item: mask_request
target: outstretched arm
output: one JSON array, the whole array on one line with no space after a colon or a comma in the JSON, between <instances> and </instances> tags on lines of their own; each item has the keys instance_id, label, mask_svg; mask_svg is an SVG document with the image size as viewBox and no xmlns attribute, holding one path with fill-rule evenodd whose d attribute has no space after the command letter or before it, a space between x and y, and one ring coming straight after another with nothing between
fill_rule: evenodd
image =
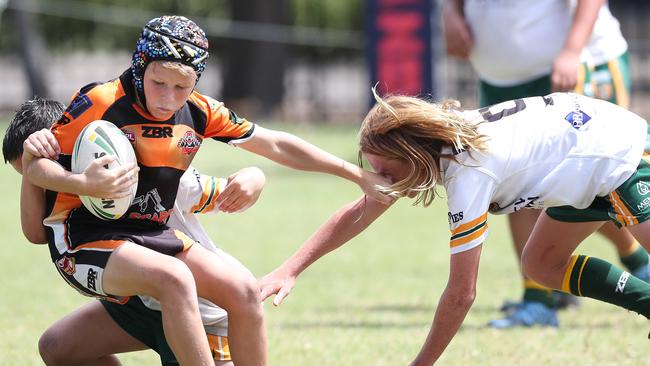
<instances>
[{"instance_id":1,"label":"outstretched arm","mask_svg":"<svg viewBox=\"0 0 650 366\"><path fill-rule=\"evenodd\" d=\"M254 137L247 141L237 144L242 148L270 159L278 163L294 169L332 174L346 179L358 184L365 193L374 199L387 204L392 200L376 190L376 185L389 185L389 181L377 174L369 172L353 164L331 154L300 138L289 133L267 129L257 126Z\"/></svg>"},{"instance_id":2,"label":"outstretched arm","mask_svg":"<svg viewBox=\"0 0 650 366\"><path fill-rule=\"evenodd\" d=\"M482 246L479 246L461 253L453 254L451 258L449 279L446 287L439 301L430 331L416 359L410 364L414 366L431 365L439 358L460 327L475 298L479 260Z\"/></svg>"},{"instance_id":3,"label":"outstretched arm","mask_svg":"<svg viewBox=\"0 0 650 366\"><path fill-rule=\"evenodd\" d=\"M277 307L290 292L298 275L319 258L341 246L364 230L391 206L371 199L367 199L365 196L342 207L323 224L298 250L277 269L263 277L259 282L262 299L266 299L273 294L278 294L273 302Z\"/></svg>"}]
</instances>

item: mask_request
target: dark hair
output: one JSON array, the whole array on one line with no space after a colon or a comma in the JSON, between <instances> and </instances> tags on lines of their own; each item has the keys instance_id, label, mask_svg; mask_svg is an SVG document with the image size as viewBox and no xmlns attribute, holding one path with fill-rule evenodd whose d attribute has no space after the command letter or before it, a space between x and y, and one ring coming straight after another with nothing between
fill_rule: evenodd
<instances>
[{"instance_id":1,"label":"dark hair","mask_svg":"<svg viewBox=\"0 0 650 366\"><path fill-rule=\"evenodd\" d=\"M59 119L65 110L65 106L60 102L53 100L36 97L33 99L25 102L19 106L6 131L3 141L2 151L5 163L10 162L21 157L23 152L23 144L29 135L35 132L45 128L49 129L52 124Z\"/></svg>"}]
</instances>

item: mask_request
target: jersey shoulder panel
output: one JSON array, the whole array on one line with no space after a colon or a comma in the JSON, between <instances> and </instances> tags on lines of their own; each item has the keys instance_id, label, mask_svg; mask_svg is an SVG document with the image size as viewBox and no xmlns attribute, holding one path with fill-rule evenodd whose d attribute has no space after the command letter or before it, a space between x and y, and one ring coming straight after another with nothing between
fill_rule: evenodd
<instances>
[{"instance_id":1,"label":"jersey shoulder panel","mask_svg":"<svg viewBox=\"0 0 650 366\"><path fill-rule=\"evenodd\" d=\"M96 83L90 84L82 88L75 94L66 110L58 121L51 128L52 132L57 139L60 145L63 154L71 154L76 138L84 127L91 122L101 118L109 107L125 95L125 93L118 78L109 82L101 84Z\"/></svg>"}]
</instances>

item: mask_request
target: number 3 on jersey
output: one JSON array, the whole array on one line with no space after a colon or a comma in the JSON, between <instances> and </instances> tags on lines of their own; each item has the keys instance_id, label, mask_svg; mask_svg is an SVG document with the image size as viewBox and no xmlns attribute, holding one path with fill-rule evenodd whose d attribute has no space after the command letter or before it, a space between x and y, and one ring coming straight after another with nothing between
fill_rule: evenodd
<instances>
[{"instance_id":1,"label":"number 3 on jersey","mask_svg":"<svg viewBox=\"0 0 650 366\"><path fill-rule=\"evenodd\" d=\"M482 116L486 122L494 122L499 120L503 118L516 113L525 109L526 105L523 99L518 99L514 100L515 106L511 108L505 108L496 113L492 113L489 109L493 106L489 106L479 109L478 111ZM499 103L504 104L509 102Z\"/></svg>"}]
</instances>

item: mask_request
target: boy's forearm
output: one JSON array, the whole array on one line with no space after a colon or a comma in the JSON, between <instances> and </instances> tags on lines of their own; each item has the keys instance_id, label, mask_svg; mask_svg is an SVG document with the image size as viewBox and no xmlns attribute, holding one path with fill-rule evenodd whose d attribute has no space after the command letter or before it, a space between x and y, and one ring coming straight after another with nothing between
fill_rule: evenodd
<instances>
[{"instance_id":1,"label":"boy's forearm","mask_svg":"<svg viewBox=\"0 0 650 366\"><path fill-rule=\"evenodd\" d=\"M80 195L84 194L84 189L83 178L81 174L74 174L68 171L55 161L45 158L35 158L24 163L24 173L31 184L53 191L76 194Z\"/></svg>"}]
</instances>

